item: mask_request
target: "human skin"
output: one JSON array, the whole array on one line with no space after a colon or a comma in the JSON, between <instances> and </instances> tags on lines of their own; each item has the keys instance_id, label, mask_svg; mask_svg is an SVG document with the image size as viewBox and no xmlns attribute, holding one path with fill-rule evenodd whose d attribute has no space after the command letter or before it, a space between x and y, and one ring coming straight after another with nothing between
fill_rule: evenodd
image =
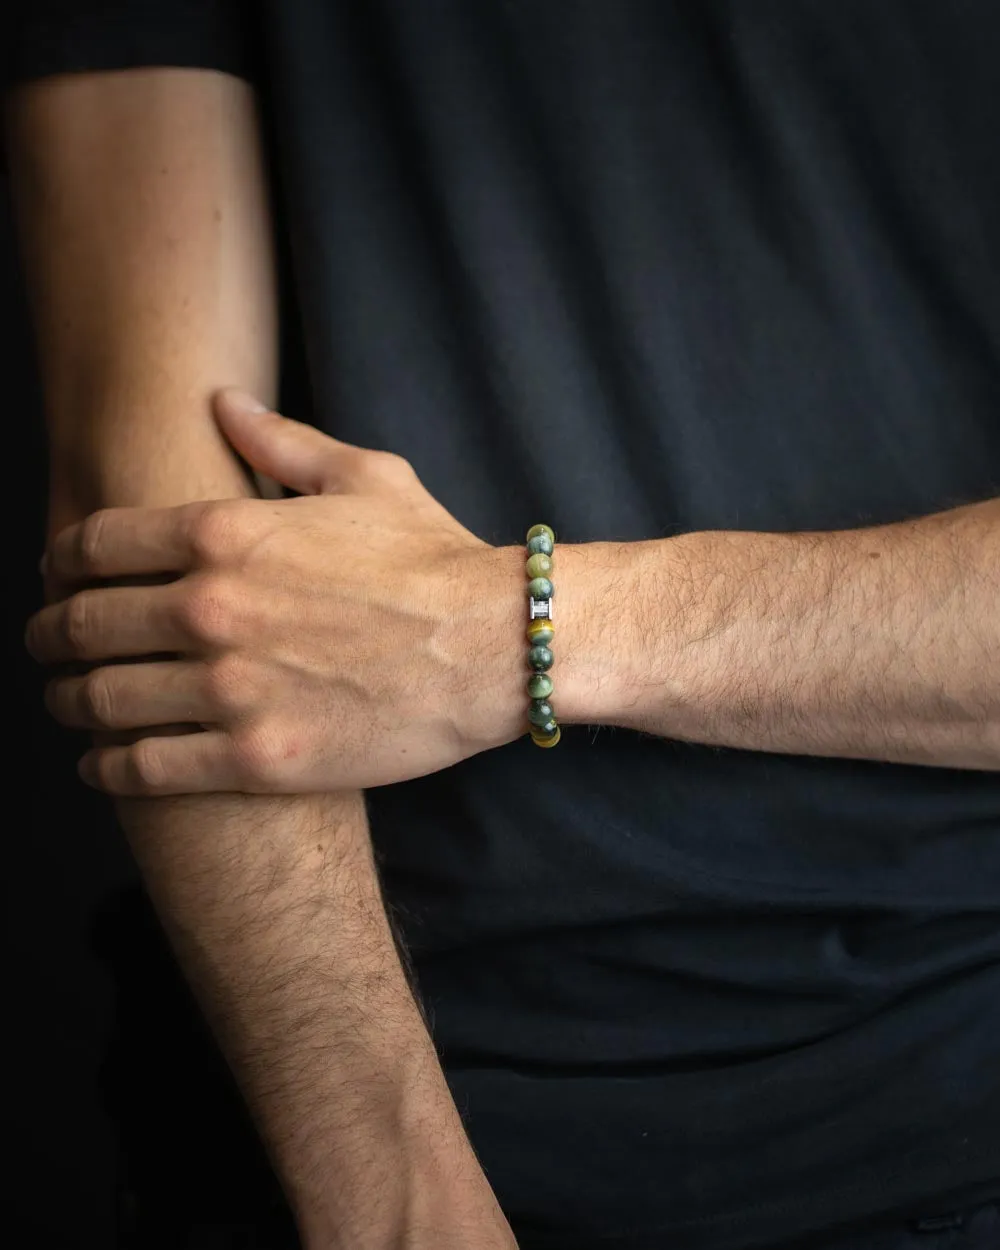
<instances>
[{"instance_id":1,"label":"human skin","mask_svg":"<svg viewBox=\"0 0 1000 1250\"><path fill-rule=\"evenodd\" d=\"M334 793L270 797L235 794L121 799L117 811L157 911L246 1097L290 1200L307 1250L430 1250L511 1247L514 1240L472 1152L395 949L372 859L364 802L356 787ZM98 508L175 505L215 499L249 499L257 488L213 421L209 397L222 383L235 381L271 398L276 388L276 313L267 196L251 90L231 76L204 71L167 69L61 76L13 91L7 111L11 175L41 361L51 456L49 532L53 536ZM68 591L55 568L45 580L53 604ZM138 746L142 731L123 735Z\"/></svg>"},{"instance_id":2,"label":"human skin","mask_svg":"<svg viewBox=\"0 0 1000 1250\"><path fill-rule=\"evenodd\" d=\"M180 662L147 666L107 663L87 677L55 680L49 706L67 725L128 727L191 719L207 731L181 739L150 736L138 745L97 749L82 761L89 782L118 794L224 790L280 792L376 786L442 769L470 755L507 744L526 730L525 548L488 546L447 513L400 458L343 444L226 390L215 399L219 427L248 463L304 494L299 499L99 514L56 538L51 565L69 582L126 574L176 574L170 585L82 591L33 619L28 644L41 661L104 661L162 650L183 653ZM561 723L603 723L711 745L976 769L1000 766L1000 700L996 684L984 680L1000 651L995 609L1000 561L1000 502L992 500L905 522L853 530L803 533L699 532L650 542L559 544L555 552L554 708Z\"/></svg>"}]
</instances>

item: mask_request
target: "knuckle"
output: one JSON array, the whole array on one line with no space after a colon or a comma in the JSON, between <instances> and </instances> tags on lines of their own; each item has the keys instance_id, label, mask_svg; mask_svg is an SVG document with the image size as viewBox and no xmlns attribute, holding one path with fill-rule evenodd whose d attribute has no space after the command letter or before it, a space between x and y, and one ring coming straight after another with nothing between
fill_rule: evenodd
<instances>
[{"instance_id":1,"label":"knuckle","mask_svg":"<svg viewBox=\"0 0 1000 1250\"><path fill-rule=\"evenodd\" d=\"M412 482L416 475L411 463L403 456L390 451L375 451L370 453L372 458L371 467L381 478L392 483L407 484Z\"/></svg>"},{"instance_id":2,"label":"knuckle","mask_svg":"<svg viewBox=\"0 0 1000 1250\"><path fill-rule=\"evenodd\" d=\"M65 641L71 654L85 656L88 648L91 630L92 612L91 597L85 592L81 592L67 601L63 618L63 625Z\"/></svg>"},{"instance_id":3,"label":"knuckle","mask_svg":"<svg viewBox=\"0 0 1000 1250\"><path fill-rule=\"evenodd\" d=\"M251 783L269 788L280 785L287 771L281 747L280 735L273 726L264 721L245 727L233 735L232 743L238 766Z\"/></svg>"},{"instance_id":4,"label":"knuckle","mask_svg":"<svg viewBox=\"0 0 1000 1250\"><path fill-rule=\"evenodd\" d=\"M190 539L195 556L201 563L212 564L225 562L239 549L241 540L241 511L237 503L230 501L221 501L201 505L194 511L191 523Z\"/></svg>"},{"instance_id":5,"label":"knuckle","mask_svg":"<svg viewBox=\"0 0 1000 1250\"><path fill-rule=\"evenodd\" d=\"M130 747L128 755L128 762L131 778L138 792L149 794L156 793L164 787L166 779L163 762L155 739L142 739Z\"/></svg>"},{"instance_id":6,"label":"knuckle","mask_svg":"<svg viewBox=\"0 0 1000 1250\"><path fill-rule=\"evenodd\" d=\"M79 554L84 570L97 573L101 567L102 548L107 521L107 510L101 510L91 514L82 522L79 534Z\"/></svg>"},{"instance_id":7,"label":"knuckle","mask_svg":"<svg viewBox=\"0 0 1000 1250\"><path fill-rule=\"evenodd\" d=\"M210 705L224 712L233 713L243 710L248 705L251 686L249 665L242 657L228 653L206 666L205 679L206 694Z\"/></svg>"},{"instance_id":8,"label":"knuckle","mask_svg":"<svg viewBox=\"0 0 1000 1250\"><path fill-rule=\"evenodd\" d=\"M115 701L106 672L100 668L86 675L83 679L80 690L80 700L84 715L87 721L98 726L112 728L115 724Z\"/></svg>"},{"instance_id":9,"label":"knuckle","mask_svg":"<svg viewBox=\"0 0 1000 1250\"><path fill-rule=\"evenodd\" d=\"M185 586L178 607L181 626L196 639L208 644L224 645L231 638L235 619L234 598L230 585L218 578L204 577L191 580L190 584Z\"/></svg>"}]
</instances>

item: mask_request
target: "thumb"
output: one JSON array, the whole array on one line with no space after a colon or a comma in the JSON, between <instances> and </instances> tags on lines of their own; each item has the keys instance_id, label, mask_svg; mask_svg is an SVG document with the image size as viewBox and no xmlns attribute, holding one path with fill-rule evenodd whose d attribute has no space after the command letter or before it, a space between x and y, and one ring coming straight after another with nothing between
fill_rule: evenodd
<instances>
[{"instance_id":1,"label":"thumb","mask_svg":"<svg viewBox=\"0 0 1000 1250\"><path fill-rule=\"evenodd\" d=\"M357 450L352 446L335 440L310 426L282 416L242 390L229 388L216 393L213 399L213 410L219 428L233 447L253 469L302 494L329 493L336 489L344 475L348 453Z\"/></svg>"}]
</instances>

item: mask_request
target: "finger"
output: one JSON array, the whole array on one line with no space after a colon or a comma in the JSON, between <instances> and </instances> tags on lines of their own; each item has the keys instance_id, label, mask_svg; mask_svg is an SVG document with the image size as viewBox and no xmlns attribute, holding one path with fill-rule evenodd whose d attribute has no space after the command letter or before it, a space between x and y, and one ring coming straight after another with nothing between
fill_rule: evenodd
<instances>
[{"instance_id":1,"label":"finger","mask_svg":"<svg viewBox=\"0 0 1000 1250\"><path fill-rule=\"evenodd\" d=\"M220 717L220 709L209 696L206 665L187 661L101 666L85 675L59 678L49 683L45 693L46 706L57 721L70 728L97 730L121 730L180 724L203 724L216 722Z\"/></svg>"},{"instance_id":2,"label":"finger","mask_svg":"<svg viewBox=\"0 0 1000 1250\"><path fill-rule=\"evenodd\" d=\"M202 509L201 505L185 505L179 507L158 509L128 508L102 510L60 532L49 549L47 574L51 579L68 584L122 576L186 572L196 560L192 536L193 522Z\"/></svg>"},{"instance_id":3,"label":"finger","mask_svg":"<svg viewBox=\"0 0 1000 1250\"><path fill-rule=\"evenodd\" d=\"M78 767L79 775L85 783L112 795L139 797L156 797L179 794L241 791L240 773L228 734L214 730L206 732L164 737L146 737L131 745L100 747L85 753Z\"/></svg>"},{"instance_id":4,"label":"finger","mask_svg":"<svg viewBox=\"0 0 1000 1250\"><path fill-rule=\"evenodd\" d=\"M183 628L176 604L183 581L160 586L118 587L82 591L63 601L43 608L29 621L25 639L28 651L39 662L49 664L81 660L106 660L129 656L185 651L191 647L191 634Z\"/></svg>"},{"instance_id":5,"label":"finger","mask_svg":"<svg viewBox=\"0 0 1000 1250\"><path fill-rule=\"evenodd\" d=\"M287 418L269 409L253 397L237 389L226 389L216 394L213 403L216 420L226 438L251 467L302 494L330 493L345 488L357 469L363 450L353 445L336 440L310 426Z\"/></svg>"}]
</instances>

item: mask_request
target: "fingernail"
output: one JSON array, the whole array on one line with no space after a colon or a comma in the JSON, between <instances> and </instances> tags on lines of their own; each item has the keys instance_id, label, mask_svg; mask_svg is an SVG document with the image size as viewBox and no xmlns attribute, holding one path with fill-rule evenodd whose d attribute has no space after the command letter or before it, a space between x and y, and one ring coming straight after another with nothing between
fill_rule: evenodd
<instances>
[{"instance_id":1,"label":"fingernail","mask_svg":"<svg viewBox=\"0 0 1000 1250\"><path fill-rule=\"evenodd\" d=\"M230 405L247 413L259 414L271 411L269 407L250 393L240 389L235 388L226 391L226 400Z\"/></svg>"},{"instance_id":2,"label":"fingernail","mask_svg":"<svg viewBox=\"0 0 1000 1250\"><path fill-rule=\"evenodd\" d=\"M98 777L95 758L92 753L87 753L79 761L77 769L79 777L84 783L93 788L98 788Z\"/></svg>"}]
</instances>

